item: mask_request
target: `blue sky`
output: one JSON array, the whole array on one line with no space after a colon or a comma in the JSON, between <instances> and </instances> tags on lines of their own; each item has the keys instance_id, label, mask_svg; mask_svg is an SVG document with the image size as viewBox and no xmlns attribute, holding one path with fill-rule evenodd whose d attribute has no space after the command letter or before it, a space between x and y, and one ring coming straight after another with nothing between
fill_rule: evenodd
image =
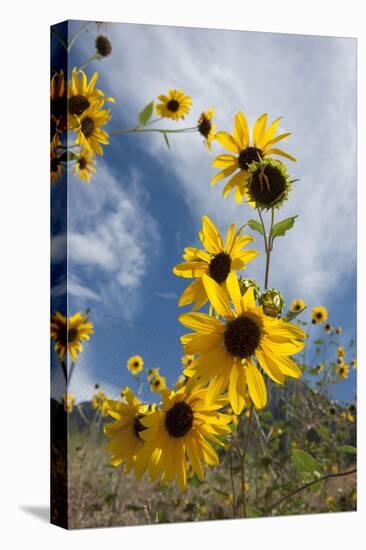
<instances>
[{"instance_id":1,"label":"blue sky","mask_svg":"<svg viewBox=\"0 0 366 550\"><path fill-rule=\"evenodd\" d=\"M216 122L219 129L231 131L234 115L239 109L245 112L251 125L260 114L267 111L271 120L283 114L280 131L293 131L284 148L297 157L299 162L288 167L292 176L299 179L279 218L299 214L295 227L286 238L276 240L269 285L281 289L288 305L293 298L302 297L309 306L324 304L328 308L330 323L343 326L342 344L355 337L356 313L356 41L349 39L118 24L99 30L109 35L113 46L112 56L100 62L93 62L85 68L89 78L97 70L100 74L97 86L117 100L111 105L112 119L106 128L110 131L135 125L139 110L147 103L172 87L183 90L194 99L190 115L180 124L164 122L162 128L194 126L201 112L209 107L216 108ZM223 151L218 144L211 155L206 151L198 134L178 135L171 138L172 149L168 150L161 135L135 135L113 137L98 162L97 173L89 186L68 175L69 234L68 247L69 314L90 307L95 333L78 360L73 382L75 395L83 400L89 396L95 381L113 395L130 380L124 365L130 354L141 353L147 367L159 367L172 384L180 371L181 350L178 337L186 330L177 322L177 299L188 282L173 275L171 269L179 261L183 247L196 244L202 215L208 214L223 232L233 222L241 225L255 214L247 205L238 206L232 196L222 199L222 183L210 189L209 182L215 171L211 166L213 156ZM70 55L69 74L74 66L79 66L94 52L95 24L90 24L90 31L82 35ZM337 386L335 397L352 399L355 392L355 375L352 371L350 378ZM247 276L263 281L264 262L262 242L255 245L263 253L247 269ZM54 245L63 240L60 226L54 233ZM80 23L70 22L70 35L78 28ZM53 288L56 295L63 291L60 285ZM323 334L322 328L316 328L313 335Z\"/></svg>"}]
</instances>

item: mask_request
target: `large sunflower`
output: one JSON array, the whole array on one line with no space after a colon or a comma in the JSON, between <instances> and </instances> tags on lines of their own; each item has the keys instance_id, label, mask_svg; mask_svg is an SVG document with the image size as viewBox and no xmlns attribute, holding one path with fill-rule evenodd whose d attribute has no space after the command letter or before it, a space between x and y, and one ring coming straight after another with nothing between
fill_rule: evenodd
<instances>
[{"instance_id":1,"label":"large sunflower","mask_svg":"<svg viewBox=\"0 0 366 550\"><path fill-rule=\"evenodd\" d=\"M149 413L149 405L142 404L129 388L124 395L127 402L123 403L119 401L108 401L106 408L107 412L115 421L104 426L104 433L111 437L111 440L107 446L107 450L111 453L111 464L116 467L124 463L124 469L126 473L134 469L136 478L140 480L154 454L150 446L146 445L145 441L141 438L141 434L146 428L141 423L142 418Z\"/></svg>"},{"instance_id":2,"label":"large sunflower","mask_svg":"<svg viewBox=\"0 0 366 550\"><path fill-rule=\"evenodd\" d=\"M191 97L185 95L185 93L179 90L170 89L167 95L161 95L157 98L162 102L155 106L156 113L165 118L169 118L176 121L180 119L184 119L187 114L192 103Z\"/></svg>"},{"instance_id":3,"label":"large sunflower","mask_svg":"<svg viewBox=\"0 0 366 550\"><path fill-rule=\"evenodd\" d=\"M186 488L188 460L199 479L203 481L204 475L202 462L211 465L217 465L219 461L218 456L211 443L223 445L221 440L216 436L223 436L231 432L227 425L231 422L231 416L218 412L227 402L227 398L219 398L209 404L206 399L207 389L188 389L186 385L178 391L165 390L161 392L162 400L161 409L141 419L141 424L148 428L140 433L142 438L154 446L156 454L153 466L150 471L150 476L154 480L162 473L162 482L172 482L176 476L179 486L182 491Z\"/></svg>"},{"instance_id":4,"label":"large sunflower","mask_svg":"<svg viewBox=\"0 0 366 550\"><path fill-rule=\"evenodd\" d=\"M278 118L267 127L268 115L266 114L261 115L256 121L253 128L253 138L251 143L248 123L245 116L242 112L238 112L235 117L233 135L226 132L219 132L215 134L215 138L225 149L234 154L225 154L217 156L213 162L213 167L223 169L213 177L211 181L211 185L227 177L232 176L223 189L223 195L225 198L232 189L235 189L235 199L240 204L246 192L247 184L250 174L248 169L251 163L257 161L276 155L281 156L293 161L297 161L294 157L280 149L273 147L279 141L291 135L292 134L288 132L275 136L281 117Z\"/></svg>"},{"instance_id":5,"label":"large sunflower","mask_svg":"<svg viewBox=\"0 0 366 550\"><path fill-rule=\"evenodd\" d=\"M93 323L88 321L87 316L83 315L79 312L68 318L64 317L60 312L56 312L51 319L51 339L56 341L54 348L58 353L61 363L65 358L67 352L69 352L73 361L75 362L79 352L83 351L81 341L89 340L89 335L94 333L93 327Z\"/></svg>"},{"instance_id":6,"label":"large sunflower","mask_svg":"<svg viewBox=\"0 0 366 550\"><path fill-rule=\"evenodd\" d=\"M182 294L179 300L179 306L184 306L195 302L194 310L198 309L204 305L208 299L206 290L202 282L202 277L205 273L219 284L225 287L227 278L231 271L244 269L247 263L253 260L259 253L255 250L242 250L246 245L255 239L248 235L240 235L240 232L235 232L235 224L232 224L227 231L225 246L219 232L212 220L207 216L203 216L202 221L202 231L198 234L205 250L192 247L185 248L183 256L185 262L177 265L173 268L173 273L178 276L186 278L196 278Z\"/></svg>"},{"instance_id":7,"label":"large sunflower","mask_svg":"<svg viewBox=\"0 0 366 550\"><path fill-rule=\"evenodd\" d=\"M223 321L204 313L193 313L183 314L179 318L183 325L197 332L184 335L181 340L187 354L199 354L195 366L196 376L200 376L200 384L210 383L208 389L208 398L213 399L228 388L230 403L235 414L239 414L243 409L247 390L255 406L260 409L266 405L267 395L265 382L257 363L274 382L283 384L286 376L297 378L301 377L301 370L289 356L302 350L305 344L302 340L307 336L299 327L286 321L264 315L262 306L257 306L254 297L254 290L250 287L242 297L235 272L231 273L227 280L227 287L234 309L231 308L228 295L213 279L205 275L202 279L209 299L216 312L223 317Z\"/></svg>"},{"instance_id":8,"label":"large sunflower","mask_svg":"<svg viewBox=\"0 0 366 550\"><path fill-rule=\"evenodd\" d=\"M68 112L70 116L80 117L84 111L88 109L93 103L97 101L100 108L103 105L105 101L115 102L114 98L105 96L101 90L95 88L96 82L98 78L98 74L96 71L88 83L86 75L84 71L73 68L71 80L68 85Z\"/></svg>"},{"instance_id":9,"label":"large sunflower","mask_svg":"<svg viewBox=\"0 0 366 550\"><path fill-rule=\"evenodd\" d=\"M80 145L89 152L91 156L95 156L96 154L103 155L103 150L100 144L109 144L109 134L100 128L107 123L111 118L109 109L100 109L100 104L97 101L84 111L80 117L75 117L75 129L78 135L74 143Z\"/></svg>"}]
</instances>

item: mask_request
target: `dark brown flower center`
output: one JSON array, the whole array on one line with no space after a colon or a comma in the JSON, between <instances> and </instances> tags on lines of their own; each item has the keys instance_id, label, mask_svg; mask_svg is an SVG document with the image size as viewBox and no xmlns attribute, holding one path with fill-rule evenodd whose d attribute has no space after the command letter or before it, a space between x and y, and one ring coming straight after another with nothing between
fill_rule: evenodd
<instances>
[{"instance_id":1,"label":"dark brown flower center","mask_svg":"<svg viewBox=\"0 0 366 550\"><path fill-rule=\"evenodd\" d=\"M224 333L224 339L225 347L230 355L243 359L247 359L253 354L259 345L261 334L260 328L256 322L250 317L243 315L227 324L227 327Z\"/></svg>"},{"instance_id":2,"label":"dark brown flower center","mask_svg":"<svg viewBox=\"0 0 366 550\"><path fill-rule=\"evenodd\" d=\"M51 114L52 114L54 118L59 119L66 114L66 108L67 104L66 101L66 97L56 97L52 99L51 100Z\"/></svg>"},{"instance_id":3,"label":"dark brown flower center","mask_svg":"<svg viewBox=\"0 0 366 550\"><path fill-rule=\"evenodd\" d=\"M194 416L191 406L184 402L177 402L172 408L167 411L165 421L165 425L168 432L171 437L178 438L183 437L192 429Z\"/></svg>"},{"instance_id":4,"label":"dark brown flower center","mask_svg":"<svg viewBox=\"0 0 366 550\"><path fill-rule=\"evenodd\" d=\"M51 159L51 172L56 173L57 173L59 167L61 163L60 159L59 157L55 157Z\"/></svg>"},{"instance_id":5,"label":"dark brown flower center","mask_svg":"<svg viewBox=\"0 0 366 550\"><path fill-rule=\"evenodd\" d=\"M156 379L158 380L153 381L153 383L154 387L159 387L160 383L161 383L160 380Z\"/></svg>"},{"instance_id":6,"label":"dark brown flower center","mask_svg":"<svg viewBox=\"0 0 366 550\"><path fill-rule=\"evenodd\" d=\"M74 327L68 330L66 325L62 325L59 330L58 338L62 345L65 346L74 342L78 339L78 329Z\"/></svg>"},{"instance_id":7,"label":"dark brown flower center","mask_svg":"<svg viewBox=\"0 0 366 550\"><path fill-rule=\"evenodd\" d=\"M285 194L287 186L287 182L285 177L279 168L268 163L267 165L258 167L258 168L252 175L248 188L250 198L257 203L266 207L276 204Z\"/></svg>"},{"instance_id":8,"label":"dark brown flower center","mask_svg":"<svg viewBox=\"0 0 366 550\"><path fill-rule=\"evenodd\" d=\"M96 39L95 46L96 44L96 49L99 55L103 56L101 57L106 57L111 54L112 50L112 46L110 40L105 36L99 35Z\"/></svg>"},{"instance_id":9,"label":"dark brown flower center","mask_svg":"<svg viewBox=\"0 0 366 550\"><path fill-rule=\"evenodd\" d=\"M322 317L322 313L321 312L317 312L316 315L316 317L319 321Z\"/></svg>"},{"instance_id":10,"label":"dark brown flower center","mask_svg":"<svg viewBox=\"0 0 366 550\"><path fill-rule=\"evenodd\" d=\"M70 114L73 115L79 116L90 106L90 102L89 101L85 96L80 95L77 95L70 97L68 101L68 109Z\"/></svg>"},{"instance_id":11,"label":"dark brown flower center","mask_svg":"<svg viewBox=\"0 0 366 550\"><path fill-rule=\"evenodd\" d=\"M84 170L87 166L87 159L84 157L80 157L78 160L79 168L80 170Z\"/></svg>"},{"instance_id":12,"label":"dark brown flower center","mask_svg":"<svg viewBox=\"0 0 366 550\"><path fill-rule=\"evenodd\" d=\"M147 428L141 424L143 423L140 422L141 417L142 419L144 415L143 414L139 414L135 417L134 421L134 425L133 426L134 432L137 438L141 439L141 438L139 434Z\"/></svg>"},{"instance_id":13,"label":"dark brown flower center","mask_svg":"<svg viewBox=\"0 0 366 550\"><path fill-rule=\"evenodd\" d=\"M133 364L133 366L137 368L139 366L139 362L137 361L136 360Z\"/></svg>"},{"instance_id":14,"label":"dark brown flower center","mask_svg":"<svg viewBox=\"0 0 366 550\"><path fill-rule=\"evenodd\" d=\"M263 158L263 154L261 150L261 149L254 147L248 147L240 152L238 159L238 164L241 169L246 171L251 163L253 162L257 162Z\"/></svg>"},{"instance_id":15,"label":"dark brown flower center","mask_svg":"<svg viewBox=\"0 0 366 550\"><path fill-rule=\"evenodd\" d=\"M179 108L180 104L179 103L176 99L172 99L168 101L167 105L167 109L172 112L177 112Z\"/></svg>"},{"instance_id":16,"label":"dark brown flower center","mask_svg":"<svg viewBox=\"0 0 366 550\"><path fill-rule=\"evenodd\" d=\"M296 310L294 311L299 311L301 308L300 304L296 304L294 309Z\"/></svg>"},{"instance_id":17,"label":"dark brown flower center","mask_svg":"<svg viewBox=\"0 0 366 550\"><path fill-rule=\"evenodd\" d=\"M209 276L215 280L219 284L225 281L230 273L231 267L231 258L226 252L221 252L214 256L209 265Z\"/></svg>"},{"instance_id":18,"label":"dark brown flower center","mask_svg":"<svg viewBox=\"0 0 366 550\"><path fill-rule=\"evenodd\" d=\"M206 116L202 115L201 120L201 121L198 126L198 129L202 136L203 136L207 139L208 136L211 130L212 126L211 122Z\"/></svg>"},{"instance_id":19,"label":"dark brown flower center","mask_svg":"<svg viewBox=\"0 0 366 550\"><path fill-rule=\"evenodd\" d=\"M86 138L90 138L92 136L94 129L95 125L93 120L91 117L87 117L82 120L81 125L81 130L84 135Z\"/></svg>"}]
</instances>

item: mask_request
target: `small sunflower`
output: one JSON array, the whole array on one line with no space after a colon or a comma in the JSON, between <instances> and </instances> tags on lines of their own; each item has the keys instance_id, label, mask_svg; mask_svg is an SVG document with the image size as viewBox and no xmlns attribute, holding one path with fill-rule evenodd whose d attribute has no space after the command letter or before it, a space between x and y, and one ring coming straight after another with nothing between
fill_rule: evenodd
<instances>
[{"instance_id":1,"label":"small sunflower","mask_svg":"<svg viewBox=\"0 0 366 550\"><path fill-rule=\"evenodd\" d=\"M254 162L269 158L273 155L281 156L296 162L296 159L282 150L273 147L274 144L291 135L289 132L281 134L275 137L281 117L276 119L267 129L268 114L261 115L255 122L253 130L253 140L251 144L249 128L245 115L239 111L235 117L233 135L226 132L219 132L215 134L215 138L225 149L234 154L225 154L217 156L213 162L213 167L223 169L215 175L211 181L211 185L213 185L222 179L232 176L223 189L223 195L225 199L231 190L235 190L235 198L238 203L241 203L247 188L247 183L251 175L249 171L249 166Z\"/></svg>"},{"instance_id":2,"label":"small sunflower","mask_svg":"<svg viewBox=\"0 0 366 550\"><path fill-rule=\"evenodd\" d=\"M306 306L305 307L305 302L301 299L294 299L291 304L290 309L291 312L296 313L297 313L303 310Z\"/></svg>"},{"instance_id":3,"label":"small sunflower","mask_svg":"<svg viewBox=\"0 0 366 550\"><path fill-rule=\"evenodd\" d=\"M108 396L102 391L97 391L93 396L91 402L92 406L95 410L99 410L101 412L102 416L106 416L108 414L107 412L107 408Z\"/></svg>"},{"instance_id":4,"label":"small sunflower","mask_svg":"<svg viewBox=\"0 0 366 550\"><path fill-rule=\"evenodd\" d=\"M185 95L185 93L181 91L173 89L170 89L167 95L161 95L157 97L161 102L161 104L157 104L155 107L157 114L164 118L169 118L176 121L180 119L184 119L188 113L192 102L190 97Z\"/></svg>"},{"instance_id":5,"label":"small sunflower","mask_svg":"<svg viewBox=\"0 0 366 550\"><path fill-rule=\"evenodd\" d=\"M338 358L344 359L342 358L344 358L346 354L346 350L345 350L344 346L339 346L337 350L337 354Z\"/></svg>"},{"instance_id":6,"label":"small sunflower","mask_svg":"<svg viewBox=\"0 0 366 550\"><path fill-rule=\"evenodd\" d=\"M181 358L181 362L184 368L191 366L195 359L195 356L193 355L185 355Z\"/></svg>"},{"instance_id":7,"label":"small sunflower","mask_svg":"<svg viewBox=\"0 0 366 550\"><path fill-rule=\"evenodd\" d=\"M248 202L253 208L259 208L268 210L273 207L280 208L287 199L292 186L286 167L282 162L272 159L266 159L251 163L248 169L250 176L248 180L245 195Z\"/></svg>"},{"instance_id":8,"label":"small sunflower","mask_svg":"<svg viewBox=\"0 0 366 550\"><path fill-rule=\"evenodd\" d=\"M61 363L65 359L67 352L69 352L73 362L77 360L78 353L83 351L81 341L89 341L89 335L94 333L93 327L93 323L88 321L88 317L78 312L68 318L64 317L60 312L56 312L51 319L51 339L56 341L54 348L58 353Z\"/></svg>"},{"instance_id":9,"label":"small sunflower","mask_svg":"<svg viewBox=\"0 0 366 550\"><path fill-rule=\"evenodd\" d=\"M210 107L207 111L202 113L198 121L198 125L197 127L199 132L204 138L204 142L210 152L211 149L212 142L215 137L215 129L216 125L211 122L214 114L214 110Z\"/></svg>"},{"instance_id":10,"label":"small sunflower","mask_svg":"<svg viewBox=\"0 0 366 550\"><path fill-rule=\"evenodd\" d=\"M128 391L130 390L128 386L123 387L120 393L121 398L123 399L125 398Z\"/></svg>"},{"instance_id":11,"label":"small sunflower","mask_svg":"<svg viewBox=\"0 0 366 550\"><path fill-rule=\"evenodd\" d=\"M312 323L315 324L321 324L325 322L328 318L328 314L327 309L323 306L317 306L312 309Z\"/></svg>"},{"instance_id":12,"label":"small sunflower","mask_svg":"<svg viewBox=\"0 0 366 550\"><path fill-rule=\"evenodd\" d=\"M50 173L51 183L55 183L63 174L63 170L62 165L61 158L51 149Z\"/></svg>"},{"instance_id":13,"label":"small sunflower","mask_svg":"<svg viewBox=\"0 0 366 550\"><path fill-rule=\"evenodd\" d=\"M60 134L67 129L67 89L63 71L61 70L52 76L50 86L51 110L51 149L54 149L61 144L60 139Z\"/></svg>"},{"instance_id":14,"label":"small sunflower","mask_svg":"<svg viewBox=\"0 0 366 550\"><path fill-rule=\"evenodd\" d=\"M77 133L75 144L79 145L90 153L91 156L95 156L96 154L103 155L103 150L100 144L109 144L109 134L100 128L105 125L111 118L109 109L100 109L100 104L97 101L84 111L80 117L75 117L75 129Z\"/></svg>"},{"instance_id":15,"label":"small sunflower","mask_svg":"<svg viewBox=\"0 0 366 550\"><path fill-rule=\"evenodd\" d=\"M154 378L158 376L159 376L160 370L160 368L150 368L147 373L147 379L150 381Z\"/></svg>"},{"instance_id":16,"label":"small sunflower","mask_svg":"<svg viewBox=\"0 0 366 550\"><path fill-rule=\"evenodd\" d=\"M74 68L72 72L71 80L68 85L68 112L71 117L80 117L93 103L97 102L98 107L101 107L105 101L115 102L115 98L105 96L103 92L95 87L98 78L98 74L96 71L88 83L86 75L84 71Z\"/></svg>"},{"instance_id":17,"label":"small sunflower","mask_svg":"<svg viewBox=\"0 0 366 550\"><path fill-rule=\"evenodd\" d=\"M75 401L75 400L72 393L68 392L70 393L64 393L62 400L64 408L64 411L68 413L71 413L74 407Z\"/></svg>"},{"instance_id":18,"label":"small sunflower","mask_svg":"<svg viewBox=\"0 0 366 550\"><path fill-rule=\"evenodd\" d=\"M130 357L127 362L127 367L130 372L134 375L136 375L142 371L143 369L144 362L141 356L137 355L133 355L135 356Z\"/></svg>"},{"instance_id":19,"label":"small sunflower","mask_svg":"<svg viewBox=\"0 0 366 550\"><path fill-rule=\"evenodd\" d=\"M153 393L157 393L161 391L166 388L166 378L162 376L158 375L151 379L150 384L150 389Z\"/></svg>"},{"instance_id":20,"label":"small sunflower","mask_svg":"<svg viewBox=\"0 0 366 550\"><path fill-rule=\"evenodd\" d=\"M89 151L83 149L80 154L77 156L73 174L80 177L81 181L87 181L89 184L90 182L91 175L97 171L94 167L96 161L91 158Z\"/></svg>"},{"instance_id":21,"label":"small sunflower","mask_svg":"<svg viewBox=\"0 0 366 550\"><path fill-rule=\"evenodd\" d=\"M254 297L254 289L250 288L242 297L235 272L231 273L227 280L227 287L234 309L232 309L226 292L210 277L203 275L202 279L211 304L218 314L223 317L224 321L203 313L189 313L181 315L179 319L183 325L197 332L184 335L181 340L187 354L198 354L195 368L196 374L200 376L200 384L204 385L209 382L208 398L213 399L228 388L230 404L235 414L239 414L243 410L248 391L250 397L257 408L265 407L267 400L267 392L263 376L256 362L275 383L284 384L286 375L298 379L302 374L300 368L290 357L303 349L305 345L304 340L306 336L303 330L289 322L264 315L262 306L257 306Z\"/></svg>"},{"instance_id":22,"label":"small sunflower","mask_svg":"<svg viewBox=\"0 0 366 550\"><path fill-rule=\"evenodd\" d=\"M195 302L193 310L201 308L208 300L207 294L204 286L202 282L202 276L206 274L219 284L225 287L227 278L231 272L244 269L248 263L254 259L259 253L255 250L242 250L246 245L255 239L248 235L240 235L240 231L235 232L235 224L232 224L227 231L225 246L219 232L212 220L207 216L203 216L202 221L202 231L198 234L205 250L192 247L185 248L183 256L185 262L177 265L172 269L174 274L181 277L196 279L185 290L180 297L178 302L179 306L187 305Z\"/></svg>"},{"instance_id":23,"label":"small sunflower","mask_svg":"<svg viewBox=\"0 0 366 550\"><path fill-rule=\"evenodd\" d=\"M341 335L342 333L342 327L340 326L338 326L335 331L337 335Z\"/></svg>"},{"instance_id":24,"label":"small sunflower","mask_svg":"<svg viewBox=\"0 0 366 550\"><path fill-rule=\"evenodd\" d=\"M336 372L339 378L342 379L347 379L349 374L349 368L348 364L344 363L342 363L337 367Z\"/></svg>"},{"instance_id":25,"label":"small sunflower","mask_svg":"<svg viewBox=\"0 0 366 550\"><path fill-rule=\"evenodd\" d=\"M333 328L331 324L330 323L326 323L324 326L324 330L329 334L332 334Z\"/></svg>"},{"instance_id":26,"label":"small sunflower","mask_svg":"<svg viewBox=\"0 0 366 550\"><path fill-rule=\"evenodd\" d=\"M351 365L353 369L357 369L357 359L353 359L351 362Z\"/></svg>"},{"instance_id":27,"label":"small sunflower","mask_svg":"<svg viewBox=\"0 0 366 550\"><path fill-rule=\"evenodd\" d=\"M109 423L104 426L104 433L112 439L107 445L107 449L111 454L111 464L116 467L122 464L124 465L124 471L127 473L134 469L135 473L136 479L140 480L153 457L153 453L145 442L141 437L141 433L146 430L145 426L141 424L141 419L145 417L149 412L149 406L140 402L129 388L125 396L127 403L111 400L107 402L106 408L108 415L115 419L115 422Z\"/></svg>"},{"instance_id":28,"label":"small sunflower","mask_svg":"<svg viewBox=\"0 0 366 550\"><path fill-rule=\"evenodd\" d=\"M177 478L179 487L182 491L186 489L187 483L187 471L190 464L197 476L201 481L205 478L202 462L214 466L219 463L219 458L211 443L222 446L224 445L218 437L230 433L229 424L231 420L231 416L218 412L227 402L227 398L219 398L208 404L206 389L188 389L184 387L177 392L167 390L161 391L162 401L161 409L141 419L141 424L147 428L141 432L141 437L155 447L157 457L154 467L154 472L149 472L153 481L161 474L163 482L168 483Z\"/></svg>"}]
</instances>

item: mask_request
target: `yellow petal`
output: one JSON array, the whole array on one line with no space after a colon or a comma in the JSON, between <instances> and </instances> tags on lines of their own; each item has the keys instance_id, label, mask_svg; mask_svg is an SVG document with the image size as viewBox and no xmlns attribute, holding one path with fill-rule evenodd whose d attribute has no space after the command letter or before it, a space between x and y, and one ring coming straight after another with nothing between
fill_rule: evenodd
<instances>
[{"instance_id":1,"label":"yellow petal","mask_svg":"<svg viewBox=\"0 0 366 550\"><path fill-rule=\"evenodd\" d=\"M178 276L186 278L194 278L199 277L208 272L208 264L201 262L187 262L185 263L177 264L173 269L173 273Z\"/></svg>"},{"instance_id":2,"label":"yellow petal","mask_svg":"<svg viewBox=\"0 0 366 550\"><path fill-rule=\"evenodd\" d=\"M234 153L240 153L240 147L236 141L229 133L225 132L217 132L215 135L215 139L227 150Z\"/></svg>"},{"instance_id":3,"label":"yellow petal","mask_svg":"<svg viewBox=\"0 0 366 550\"><path fill-rule=\"evenodd\" d=\"M244 373L244 368L240 361L235 361L230 375L229 390L229 396L230 404L233 410L234 414L240 414L244 407L244 403L245 383L246 381Z\"/></svg>"},{"instance_id":4,"label":"yellow petal","mask_svg":"<svg viewBox=\"0 0 366 550\"><path fill-rule=\"evenodd\" d=\"M212 166L216 168L225 168L232 165L238 166L237 157L227 154L216 156L212 163Z\"/></svg>"},{"instance_id":5,"label":"yellow petal","mask_svg":"<svg viewBox=\"0 0 366 550\"><path fill-rule=\"evenodd\" d=\"M248 388L249 390L250 396L256 408L261 409L266 405L267 401L267 392L265 383L262 375L256 366L250 359L247 363L247 367L246 371Z\"/></svg>"},{"instance_id":6,"label":"yellow petal","mask_svg":"<svg viewBox=\"0 0 366 550\"><path fill-rule=\"evenodd\" d=\"M219 329L219 330L224 328L224 324L220 321L213 317L203 313L187 313L179 316L179 321L185 326L199 332L203 334L209 334Z\"/></svg>"},{"instance_id":7,"label":"yellow petal","mask_svg":"<svg viewBox=\"0 0 366 550\"><path fill-rule=\"evenodd\" d=\"M266 151L266 156L268 156L274 154L285 157L286 158L295 162L297 162L297 160L296 158L280 149L274 148L272 148Z\"/></svg>"},{"instance_id":8,"label":"yellow petal","mask_svg":"<svg viewBox=\"0 0 366 550\"><path fill-rule=\"evenodd\" d=\"M216 311L218 313L224 317L228 318L232 317L232 311L231 311L227 295L221 286L213 279L206 275L202 275L202 281L204 286L208 297L210 302Z\"/></svg>"},{"instance_id":9,"label":"yellow petal","mask_svg":"<svg viewBox=\"0 0 366 550\"><path fill-rule=\"evenodd\" d=\"M253 142L255 147L259 147L260 148L263 135L264 134L268 116L266 112L257 119L254 125L253 132Z\"/></svg>"},{"instance_id":10,"label":"yellow petal","mask_svg":"<svg viewBox=\"0 0 366 550\"><path fill-rule=\"evenodd\" d=\"M271 379L275 382L279 384L284 384L284 377L280 369L277 364L276 357L267 353L264 353L261 349L257 349L255 354L262 368Z\"/></svg>"},{"instance_id":11,"label":"yellow petal","mask_svg":"<svg viewBox=\"0 0 366 550\"><path fill-rule=\"evenodd\" d=\"M241 299L241 303L242 309L243 312L249 309L253 309L255 306L254 288L250 286L246 291L244 295Z\"/></svg>"},{"instance_id":12,"label":"yellow petal","mask_svg":"<svg viewBox=\"0 0 366 550\"><path fill-rule=\"evenodd\" d=\"M234 137L237 143L239 143L242 149L246 149L249 145L250 136L249 135L249 129L247 121L245 116L242 112L238 112L235 118L234 127Z\"/></svg>"},{"instance_id":13,"label":"yellow petal","mask_svg":"<svg viewBox=\"0 0 366 550\"><path fill-rule=\"evenodd\" d=\"M231 299L238 314L240 314L242 310L241 309L241 294L239 285L237 277L235 271L231 271L226 281L226 285Z\"/></svg>"},{"instance_id":14,"label":"yellow petal","mask_svg":"<svg viewBox=\"0 0 366 550\"><path fill-rule=\"evenodd\" d=\"M210 185L212 186L220 180L229 176L237 169L237 166L235 165L231 165L233 166L229 166L223 170L217 173L211 180Z\"/></svg>"}]
</instances>

